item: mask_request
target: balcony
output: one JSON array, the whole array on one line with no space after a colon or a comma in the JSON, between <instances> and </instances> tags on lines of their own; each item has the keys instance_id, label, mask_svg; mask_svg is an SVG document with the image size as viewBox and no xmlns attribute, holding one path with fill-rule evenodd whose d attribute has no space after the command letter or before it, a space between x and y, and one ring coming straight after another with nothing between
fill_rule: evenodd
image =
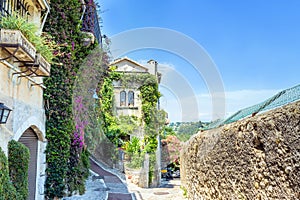
<instances>
[{"instance_id":1,"label":"balcony","mask_svg":"<svg viewBox=\"0 0 300 200\"><path fill-rule=\"evenodd\" d=\"M40 54L36 53L35 47L25 38L21 32L17 30L13 30L1 29L0 32L0 47L7 52L8 56L1 56L0 60L5 60L10 58L14 58L17 60L15 61L20 63L19 68L20 66L22 72L29 76L50 76L50 68L51 66Z\"/></svg>"},{"instance_id":2,"label":"balcony","mask_svg":"<svg viewBox=\"0 0 300 200\"><path fill-rule=\"evenodd\" d=\"M36 50L34 46L25 38L21 32L17 30L13 30L1 29L0 34L0 46L10 54L7 58L11 57L15 57L18 61L23 62L33 62L35 59L36 54ZM4 59L6 58L2 58L0 59Z\"/></svg>"},{"instance_id":3,"label":"balcony","mask_svg":"<svg viewBox=\"0 0 300 200\"><path fill-rule=\"evenodd\" d=\"M32 62L24 63L25 64L19 67L22 68L22 72L29 76L41 76L43 77L50 76L50 73L51 65L45 60L46 59L39 54L36 54L36 56L35 61L31 63Z\"/></svg>"}]
</instances>

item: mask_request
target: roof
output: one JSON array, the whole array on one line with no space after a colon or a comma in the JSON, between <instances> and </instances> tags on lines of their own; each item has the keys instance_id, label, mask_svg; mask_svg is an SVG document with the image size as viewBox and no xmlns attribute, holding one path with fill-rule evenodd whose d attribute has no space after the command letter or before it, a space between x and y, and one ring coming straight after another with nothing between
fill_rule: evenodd
<instances>
[{"instance_id":1,"label":"roof","mask_svg":"<svg viewBox=\"0 0 300 200\"><path fill-rule=\"evenodd\" d=\"M133 64L138 66L148 71L148 68L133 60L127 57L125 57L116 59L111 63L110 62L110 66L113 65L115 65L124 61L127 61L133 63Z\"/></svg>"}]
</instances>

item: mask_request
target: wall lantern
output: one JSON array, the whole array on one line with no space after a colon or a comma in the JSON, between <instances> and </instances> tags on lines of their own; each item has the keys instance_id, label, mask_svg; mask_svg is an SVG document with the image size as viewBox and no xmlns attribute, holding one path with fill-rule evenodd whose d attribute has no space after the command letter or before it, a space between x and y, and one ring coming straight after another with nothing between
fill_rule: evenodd
<instances>
[{"instance_id":1,"label":"wall lantern","mask_svg":"<svg viewBox=\"0 0 300 200\"><path fill-rule=\"evenodd\" d=\"M10 112L13 110L9 108L2 103L0 103L0 124L4 124L6 123L10 113Z\"/></svg>"}]
</instances>

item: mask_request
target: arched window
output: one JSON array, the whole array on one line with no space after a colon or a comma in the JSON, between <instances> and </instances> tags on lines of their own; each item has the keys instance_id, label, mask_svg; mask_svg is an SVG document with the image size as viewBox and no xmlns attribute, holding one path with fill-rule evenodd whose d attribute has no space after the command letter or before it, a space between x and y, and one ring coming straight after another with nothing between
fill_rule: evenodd
<instances>
[{"instance_id":1,"label":"arched window","mask_svg":"<svg viewBox=\"0 0 300 200\"><path fill-rule=\"evenodd\" d=\"M128 106L134 106L134 92L133 91L129 91L128 94Z\"/></svg>"},{"instance_id":2,"label":"arched window","mask_svg":"<svg viewBox=\"0 0 300 200\"><path fill-rule=\"evenodd\" d=\"M121 91L120 94L120 106L126 106L126 92L125 91Z\"/></svg>"}]
</instances>

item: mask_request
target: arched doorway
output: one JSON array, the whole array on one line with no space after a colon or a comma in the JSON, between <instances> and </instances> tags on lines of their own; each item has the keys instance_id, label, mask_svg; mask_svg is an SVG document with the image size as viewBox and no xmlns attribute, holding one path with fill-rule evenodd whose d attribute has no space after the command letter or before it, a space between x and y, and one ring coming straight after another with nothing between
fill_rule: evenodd
<instances>
[{"instance_id":1,"label":"arched doorway","mask_svg":"<svg viewBox=\"0 0 300 200\"><path fill-rule=\"evenodd\" d=\"M38 143L38 138L36 134L32 128L28 128L22 135L19 140L19 142L23 143L30 151L30 159L28 173L28 177L29 195L29 200L35 200L36 184L37 165L37 161Z\"/></svg>"}]
</instances>

